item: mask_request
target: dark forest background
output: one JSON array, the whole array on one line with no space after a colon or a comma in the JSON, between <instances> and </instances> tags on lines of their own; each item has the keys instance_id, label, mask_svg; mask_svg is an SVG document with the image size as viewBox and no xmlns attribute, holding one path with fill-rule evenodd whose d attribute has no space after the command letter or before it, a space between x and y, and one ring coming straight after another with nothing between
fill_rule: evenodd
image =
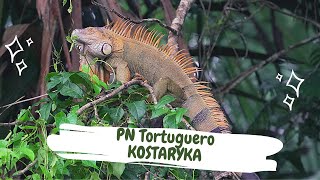
<instances>
[{"instance_id":1,"label":"dark forest background","mask_svg":"<svg viewBox=\"0 0 320 180\"><path fill-rule=\"evenodd\" d=\"M319 37L320 23L320 0L292 0L288 1L266 0L196 0L192 5L187 15L180 34L178 43L180 49L187 49L194 58L195 65L203 69L197 76L202 80L210 82L214 96L220 102L231 125L233 133L265 135L280 139L284 144L284 148L276 155L271 157L278 162L277 172L264 172L258 173L261 178L289 179L294 178L305 178L320 179L320 79L320 41ZM94 26L102 26L119 18L116 12L135 21L150 18L156 18L165 24L170 25L175 15L175 11L179 4L180 0L97 0L95 4L88 0L59 1L55 0L0 0L0 36L2 40L2 45L0 51L0 107L21 99L31 98L46 93L45 82L45 76L54 69L54 65L58 63L67 71L77 71L79 67L79 57L75 49L69 52L70 44L67 40L73 29ZM24 45L25 51L17 55L16 59L24 58L28 68L22 72L22 77L18 76L17 70L14 65L10 63L10 55L4 45L10 43L16 34L22 43L30 37L35 42L30 48ZM294 70L298 77L305 79L300 89L300 95L294 102L292 111L282 102L286 95L295 96L295 92L284 84L290 77L291 70ZM32 102L26 102L0 109L0 122L14 122L20 109L28 107ZM154 22L143 22L147 27L167 35L170 31ZM0 137L5 138L11 127L0 127ZM281 83L276 79L278 73L284 75ZM166 43L168 38L164 38L162 43ZM306 43L302 40L311 40Z\"/></svg>"}]
</instances>

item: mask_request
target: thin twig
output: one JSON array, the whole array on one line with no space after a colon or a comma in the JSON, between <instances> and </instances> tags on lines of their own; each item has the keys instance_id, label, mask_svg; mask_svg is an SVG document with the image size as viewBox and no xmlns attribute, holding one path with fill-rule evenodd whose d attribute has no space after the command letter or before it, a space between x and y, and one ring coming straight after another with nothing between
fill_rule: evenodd
<instances>
[{"instance_id":1,"label":"thin twig","mask_svg":"<svg viewBox=\"0 0 320 180\"><path fill-rule=\"evenodd\" d=\"M18 125L27 125L34 126L35 124L35 122L28 120L30 121L25 121L15 120L15 121L7 123L0 123L0 127L4 127L6 126L8 127ZM53 124L47 124L46 127L50 128L54 128L56 126Z\"/></svg>"},{"instance_id":2,"label":"thin twig","mask_svg":"<svg viewBox=\"0 0 320 180\"><path fill-rule=\"evenodd\" d=\"M0 107L0 108L4 108L10 106L18 104L29 101L41 98L42 97L49 95L47 94L43 94L41 95L27 99L20 101L14 102Z\"/></svg>"},{"instance_id":3,"label":"thin twig","mask_svg":"<svg viewBox=\"0 0 320 180\"><path fill-rule=\"evenodd\" d=\"M0 116L7 110L12 106L7 106L0 114ZM26 96L23 96L21 97L14 102L17 102L24 98Z\"/></svg>"},{"instance_id":4,"label":"thin twig","mask_svg":"<svg viewBox=\"0 0 320 180\"><path fill-rule=\"evenodd\" d=\"M299 47L313 41L314 40L320 37L320 33L317 33L316 35L305 39L299 42L277 52L265 60L253 66L247 70L243 72L239 75L224 86L218 89L217 92L218 93L221 95L222 95L228 92L236 86L243 80L253 73L254 72L260 69L269 63L270 63L276 60L281 56L291 50Z\"/></svg>"},{"instance_id":5,"label":"thin twig","mask_svg":"<svg viewBox=\"0 0 320 180\"><path fill-rule=\"evenodd\" d=\"M130 18L125 16L118 12L114 9L110 9L95 1L96 0L91 0L91 2L92 4L100 7L106 10L115 14L119 17L123 19L133 23L136 24L140 24L146 22L150 22L157 23L161 26L167 29L171 32L175 34L176 35L178 35L178 31L177 31L171 27L163 23L158 19L154 18L150 18L138 20L133 20Z\"/></svg>"},{"instance_id":6,"label":"thin twig","mask_svg":"<svg viewBox=\"0 0 320 180\"><path fill-rule=\"evenodd\" d=\"M17 120L12 122L6 123L0 123L0 127L7 126L12 126L20 124L24 123L22 122L24 121L19 121Z\"/></svg>"},{"instance_id":7,"label":"thin twig","mask_svg":"<svg viewBox=\"0 0 320 180\"><path fill-rule=\"evenodd\" d=\"M93 109L94 107L94 112L96 119L100 122L102 122L102 120L99 116L98 111L96 106L94 104Z\"/></svg>"},{"instance_id":8,"label":"thin twig","mask_svg":"<svg viewBox=\"0 0 320 180\"><path fill-rule=\"evenodd\" d=\"M25 173L36 164L37 160L37 157L34 161L29 164L23 169L14 173L13 177L18 176L20 176L24 174Z\"/></svg>"},{"instance_id":9,"label":"thin twig","mask_svg":"<svg viewBox=\"0 0 320 180\"><path fill-rule=\"evenodd\" d=\"M299 15L288 12L282 10L275 4L269 1L261 0L261 2L265 3L270 9L274 9L273 10L285 15L290 16L294 18L306 21L312 24L318 28L320 29L320 23L318 23L318 22L303 16L299 16Z\"/></svg>"},{"instance_id":10,"label":"thin twig","mask_svg":"<svg viewBox=\"0 0 320 180\"><path fill-rule=\"evenodd\" d=\"M150 93L153 103L156 104L158 103L155 95L154 92L153 88L147 83L146 82L146 81L143 82L139 85L145 86L143 87L147 88Z\"/></svg>"},{"instance_id":11,"label":"thin twig","mask_svg":"<svg viewBox=\"0 0 320 180\"><path fill-rule=\"evenodd\" d=\"M196 129L192 127L188 121L186 119L182 118L182 121L185 125L187 129L191 130L196 131Z\"/></svg>"}]
</instances>

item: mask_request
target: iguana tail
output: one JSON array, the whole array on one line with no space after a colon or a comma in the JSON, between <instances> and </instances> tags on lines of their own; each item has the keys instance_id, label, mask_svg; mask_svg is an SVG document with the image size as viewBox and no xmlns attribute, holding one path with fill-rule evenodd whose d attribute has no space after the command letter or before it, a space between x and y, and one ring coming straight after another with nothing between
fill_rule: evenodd
<instances>
[{"instance_id":1,"label":"iguana tail","mask_svg":"<svg viewBox=\"0 0 320 180\"><path fill-rule=\"evenodd\" d=\"M208 82L198 81L193 74L201 70L196 67L190 67L193 63L192 58L189 54L182 51L180 51L174 54L172 52L172 46L164 45L163 47L157 48L162 52L170 59L180 67L190 80L191 81L182 87L187 100L184 102L183 106L189 110L187 115L192 119L192 125L196 130L209 132L226 133L231 133L229 124L223 113L219 104L212 96L211 89L207 86Z\"/></svg>"}]
</instances>

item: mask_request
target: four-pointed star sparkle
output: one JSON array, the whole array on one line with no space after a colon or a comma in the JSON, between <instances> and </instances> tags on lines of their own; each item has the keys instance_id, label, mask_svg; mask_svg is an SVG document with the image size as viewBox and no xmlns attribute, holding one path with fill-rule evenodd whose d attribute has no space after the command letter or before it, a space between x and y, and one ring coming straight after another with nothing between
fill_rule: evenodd
<instances>
[{"instance_id":1,"label":"four-pointed star sparkle","mask_svg":"<svg viewBox=\"0 0 320 180\"><path fill-rule=\"evenodd\" d=\"M12 42L4 46L8 49L8 50L10 54L11 58L11 63L15 62L14 61L15 56L20 52L24 51L24 50L19 41L17 36L16 34ZM23 70L27 68L28 67L25 63L23 58L19 63L15 63L16 66L18 70L19 76L21 76ZM30 47L30 46L33 42L31 38L30 36L30 38L26 40L28 47ZM10 48L13 47L11 46L16 47L14 46L13 45L16 44L18 45L18 49L14 52L12 51L14 50Z\"/></svg>"},{"instance_id":2,"label":"four-pointed star sparkle","mask_svg":"<svg viewBox=\"0 0 320 180\"><path fill-rule=\"evenodd\" d=\"M20 52L24 51L24 50L19 41L17 37L17 35L16 35L13 41L9 44L5 45L5 46L8 50L10 54L11 58L11 63L15 62L14 61L14 58L16 55L17 54ZM11 46L13 46L16 42L17 44L19 48L19 49L14 52L13 51L11 48Z\"/></svg>"},{"instance_id":3,"label":"four-pointed star sparkle","mask_svg":"<svg viewBox=\"0 0 320 180\"><path fill-rule=\"evenodd\" d=\"M283 75L282 75L278 73L276 77L276 79L280 80L278 81L281 82Z\"/></svg>"},{"instance_id":4,"label":"four-pointed star sparkle","mask_svg":"<svg viewBox=\"0 0 320 180\"><path fill-rule=\"evenodd\" d=\"M30 38L26 40L26 41L28 45L29 48L32 43L33 45L33 40L31 38L30 36Z\"/></svg>"},{"instance_id":5,"label":"four-pointed star sparkle","mask_svg":"<svg viewBox=\"0 0 320 180\"><path fill-rule=\"evenodd\" d=\"M22 71L27 68L27 66L24 61L24 59L22 59L21 62L17 63L16 62L16 66L18 70L19 76L21 76Z\"/></svg>"},{"instance_id":6,"label":"four-pointed star sparkle","mask_svg":"<svg viewBox=\"0 0 320 180\"><path fill-rule=\"evenodd\" d=\"M291 98L287 93L286 96L286 97L283 101L283 103L287 104L291 112L292 109L292 106L294 102L295 98Z\"/></svg>"},{"instance_id":7,"label":"four-pointed star sparkle","mask_svg":"<svg viewBox=\"0 0 320 180\"><path fill-rule=\"evenodd\" d=\"M295 90L297 98L298 96L299 98L299 91L300 87L304 80L304 79L297 77L293 70L292 69L290 77L286 84L286 86L288 86ZM291 84L290 85L292 78L293 77L298 81L299 81L298 85L296 86L295 86Z\"/></svg>"}]
</instances>

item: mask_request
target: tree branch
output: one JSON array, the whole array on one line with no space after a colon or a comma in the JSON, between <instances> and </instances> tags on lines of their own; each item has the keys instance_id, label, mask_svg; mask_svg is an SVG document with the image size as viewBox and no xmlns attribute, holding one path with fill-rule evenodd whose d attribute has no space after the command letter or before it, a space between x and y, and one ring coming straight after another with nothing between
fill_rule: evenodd
<instances>
[{"instance_id":1,"label":"tree branch","mask_svg":"<svg viewBox=\"0 0 320 180\"><path fill-rule=\"evenodd\" d=\"M274 54L265 60L253 66L247 70L243 72L239 75L224 86L220 88L218 88L217 93L218 93L221 95L222 95L228 92L236 86L243 80L253 73L254 72L260 69L269 63L270 63L278 59L278 58L286 53L291 50L297 48L310 42L320 37L320 33L317 33L316 35L305 39L295 44L291 45L285 49L283 49Z\"/></svg>"},{"instance_id":2,"label":"tree branch","mask_svg":"<svg viewBox=\"0 0 320 180\"><path fill-rule=\"evenodd\" d=\"M110 93L103 96L93 101L86 104L80 108L77 112L78 115L82 114L85 110L93 106L103 102L113 97L117 94L133 85L137 85L136 84L146 87L149 91L155 104L157 104L157 101L153 91L152 87L145 82L145 81L134 79L132 79L132 80L128 82L123 84L119 87L114 90Z\"/></svg>"},{"instance_id":3,"label":"tree branch","mask_svg":"<svg viewBox=\"0 0 320 180\"><path fill-rule=\"evenodd\" d=\"M37 157L34 161L29 164L23 169L14 173L13 177L20 176L24 174L25 173L36 164L37 160Z\"/></svg>"},{"instance_id":4,"label":"tree branch","mask_svg":"<svg viewBox=\"0 0 320 180\"><path fill-rule=\"evenodd\" d=\"M114 9L110 9L106 7L101 4L100 4L94 0L90 1L95 5L105 9L106 10L110 12L115 14L116 15L120 18L126 20L135 24L140 24L146 22L150 22L157 23L161 26L167 29L171 32L175 34L179 34L178 33L176 30L169 26L163 23L158 19L154 18L143 19L139 20L134 20L131 18L123 15Z\"/></svg>"},{"instance_id":5,"label":"tree branch","mask_svg":"<svg viewBox=\"0 0 320 180\"><path fill-rule=\"evenodd\" d=\"M64 53L66 59L67 69L70 70L72 69L72 65L71 58L69 51L69 49L65 38L66 36L64 29L64 27L61 14L60 7L60 2L58 1L54 1L54 6L56 6L56 10L57 10L56 14L60 31L60 35L62 43L62 45Z\"/></svg>"},{"instance_id":6,"label":"tree branch","mask_svg":"<svg viewBox=\"0 0 320 180\"><path fill-rule=\"evenodd\" d=\"M256 60L264 60L271 56L273 54L265 54L248 50L248 51L244 49L235 48L219 46L215 46L213 50L213 52L210 57L216 56L218 57L220 56L235 57L239 56L241 58L248 58ZM280 58L282 58L286 60L296 64L300 64L302 63L293 58L285 56L280 56ZM198 48L196 49L190 49L189 51L192 56L200 56ZM198 47L201 49L206 49L210 48L209 44L208 46L204 46Z\"/></svg>"},{"instance_id":7,"label":"tree branch","mask_svg":"<svg viewBox=\"0 0 320 180\"><path fill-rule=\"evenodd\" d=\"M35 122L29 120L27 121L23 121L15 120L15 121L7 123L0 123L0 127L6 127L4 126L8 127L18 125L25 125L34 126L35 124ZM47 124L46 127L49 128L53 128L56 126L53 124Z\"/></svg>"},{"instance_id":8,"label":"tree branch","mask_svg":"<svg viewBox=\"0 0 320 180\"><path fill-rule=\"evenodd\" d=\"M171 33L173 32L169 32L168 40L168 44L171 45L177 45L178 43L178 36L183 24L188 11L190 9L191 5L195 0L181 0L179 5L176 11L176 16L173 20L171 26L171 28L175 30L178 33L176 34ZM173 46L175 49L176 50L172 52L178 52L178 47L174 46Z\"/></svg>"},{"instance_id":9,"label":"tree branch","mask_svg":"<svg viewBox=\"0 0 320 180\"><path fill-rule=\"evenodd\" d=\"M73 9L71 14L72 20L72 28L75 29L81 28L83 27L82 22L82 1L76 0L77 1L72 1L72 3ZM72 67L67 68L70 69L73 71L77 71L79 70L80 62L80 58L78 53L75 47L71 52L72 62Z\"/></svg>"}]
</instances>

